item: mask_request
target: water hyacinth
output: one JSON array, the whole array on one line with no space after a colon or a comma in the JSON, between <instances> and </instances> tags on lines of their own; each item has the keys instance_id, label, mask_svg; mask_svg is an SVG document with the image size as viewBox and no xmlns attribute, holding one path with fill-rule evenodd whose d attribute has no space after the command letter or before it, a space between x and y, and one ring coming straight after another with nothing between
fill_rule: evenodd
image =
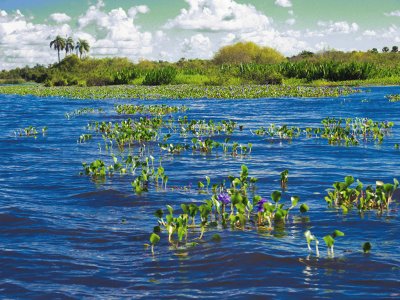
<instances>
[{"instance_id":1,"label":"water hyacinth","mask_svg":"<svg viewBox=\"0 0 400 300\"><path fill-rule=\"evenodd\" d=\"M264 198L262 198L257 204L257 212L264 212L264 203L268 202L268 200Z\"/></svg>"},{"instance_id":2,"label":"water hyacinth","mask_svg":"<svg viewBox=\"0 0 400 300\"><path fill-rule=\"evenodd\" d=\"M223 205L227 205L231 203L231 201L230 197L228 193L220 193L217 197L218 201L220 201Z\"/></svg>"}]
</instances>

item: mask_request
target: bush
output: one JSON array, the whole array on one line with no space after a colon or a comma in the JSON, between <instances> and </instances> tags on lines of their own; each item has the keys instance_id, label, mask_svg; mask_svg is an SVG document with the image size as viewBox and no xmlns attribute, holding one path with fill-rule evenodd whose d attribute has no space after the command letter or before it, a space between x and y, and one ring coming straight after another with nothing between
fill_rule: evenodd
<instances>
[{"instance_id":1,"label":"bush","mask_svg":"<svg viewBox=\"0 0 400 300\"><path fill-rule=\"evenodd\" d=\"M94 75L96 76L89 77L86 81L87 86L101 86L112 85L113 83L113 79L107 76L103 75L104 76Z\"/></svg>"},{"instance_id":2,"label":"bush","mask_svg":"<svg viewBox=\"0 0 400 300\"><path fill-rule=\"evenodd\" d=\"M278 63L282 62L286 60L284 56L279 52L274 49L267 47L261 47L254 43L250 42L244 43L239 43L232 45L226 46L222 48L218 51L214 57L214 62L217 64L246 64L250 63L265 64L271 64Z\"/></svg>"},{"instance_id":3,"label":"bush","mask_svg":"<svg viewBox=\"0 0 400 300\"><path fill-rule=\"evenodd\" d=\"M120 71L119 71L113 75L113 83L116 84L127 84L129 83L140 76L140 74L138 70L134 68L130 68L128 69L124 69Z\"/></svg>"},{"instance_id":4,"label":"bush","mask_svg":"<svg viewBox=\"0 0 400 300\"><path fill-rule=\"evenodd\" d=\"M143 85L148 85L152 86L157 85L164 85L172 83L172 82L175 78L177 74L177 70L175 68L171 67L167 66L169 67L165 67L158 69L153 70L147 73L143 82Z\"/></svg>"}]
</instances>

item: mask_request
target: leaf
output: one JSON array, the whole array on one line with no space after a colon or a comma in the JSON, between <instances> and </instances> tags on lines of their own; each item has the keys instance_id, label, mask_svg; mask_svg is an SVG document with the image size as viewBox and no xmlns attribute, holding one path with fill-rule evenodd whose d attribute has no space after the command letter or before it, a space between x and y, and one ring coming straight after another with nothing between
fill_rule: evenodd
<instances>
[{"instance_id":1,"label":"leaf","mask_svg":"<svg viewBox=\"0 0 400 300\"><path fill-rule=\"evenodd\" d=\"M294 207L298 204L299 198L298 196L292 196L291 199L291 203L292 207Z\"/></svg>"},{"instance_id":2,"label":"leaf","mask_svg":"<svg viewBox=\"0 0 400 300\"><path fill-rule=\"evenodd\" d=\"M328 247L332 247L334 244L334 238L330 235L328 235L324 237L323 238L327 246Z\"/></svg>"},{"instance_id":3,"label":"leaf","mask_svg":"<svg viewBox=\"0 0 400 300\"><path fill-rule=\"evenodd\" d=\"M205 176L207 182L207 186L211 185L210 184L210 177L209 176Z\"/></svg>"},{"instance_id":4,"label":"leaf","mask_svg":"<svg viewBox=\"0 0 400 300\"><path fill-rule=\"evenodd\" d=\"M161 232L161 230L160 226L154 226L153 230L154 231L152 232L157 234Z\"/></svg>"},{"instance_id":5,"label":"leaf","mask_svg":"<svg viewBox=\"0 0 400 300\"><path fill-rule=\"evenodd\" d=\"M302 204L301 204L299 209L301 213L306 213L309 209L308 205L304 203Z\"/></svg>"},{"instance_id":6,"label":"leaf","mask_svg":"<svg viewBox=\"0 0 400 300\"><path fill-rule=\"evenodd\" d=\"M184 204L181 204L181 206L183 213L188 214L189 210L189 209L188 205Z\"/></svg>"},{"instance_id":7,"label":"leaf","mask_svg":"<svg viewBox=\"0 0 400 300\"><path fill-rule=\"evenodd\" d=\"M376 186L378 187L379 186L383 186L384 184L384 182L382 181L376 181Z\"/></svg>"},{"instance_id":8,"label":"leaf","mask_svg":"<svg viewBox=\"0 0 400 300\"><path fill-rule=\"evenodd\" d=\"M279 191L275 191L277 190L273 191L271 195L271 199L276 203L280 201L281 197L281 192Z\"/></svg>"},{"instance_id":9,"label":"leaf","mask_svg":"<svg viewBox=\"0 0 400 300\"><path fill-rule=\"evenodd\" d=\"M365 253L369 253L372 247L371 243L369 242L365 242L363 245L363 252Z\"/></svg>"},{"instance_id":10,"label":"leaf","mask_svg":"<svg viewBox=\"0 0 400 300\"><path fill-rule=\"evenodd\" d=\"M160 220L163 216L163 210L162 209L158 209L157 211L156 209L155 216L158 217Z\"/></svg>"},{"instance_id":11,"label":"leaf","mask_svg":"<svg viewBox=\"0 0 400 300\"><path fill-rule=\"evenodd\" d=\"M212 241L215 242L221 242L221 236L218 234L214 234L211 238Z\"/></svg>"},{"instance_id":12,"label":"leaf","mask_svg":"<svg viewBox=\"0 0 400 300\"><path fill-rule=\"evenodd\" d=\"M149 242L153 245L157 244L160 240L159 234L158 236L156 233L152 233L149 240L151 241Z\"/></svg>"},{"instance_id":13,"label":"leaf","mask_svg":"<svg viewBox=\"0 0 400 300\"><path fill-rule=\"evenodd\" d=\"M354 183L355 180L353 176L346 176L345 178L345 182L347 186L349 186Z\"/></svg>"},{"instance_id":14,"label":"leaf","mask_svg":"<svg viewBox=\"0 0 400 300\"><path fill-rule=\"evenodd\" d=\"M174 210L173 210L172 206L168 205L166 205L167 208L170 214L171 215L172 215Z\"/></svg>"},{"instance_id":15,"label":"leaf","mask_svg":"<svg viewBox=\"0 0 400 300\"><path fill-rule=\"evenodd\" d=\"M332 237L334 238L346 235L341 231L337 230L336 230L332 233Z\"/></svg>"}]
</instances>

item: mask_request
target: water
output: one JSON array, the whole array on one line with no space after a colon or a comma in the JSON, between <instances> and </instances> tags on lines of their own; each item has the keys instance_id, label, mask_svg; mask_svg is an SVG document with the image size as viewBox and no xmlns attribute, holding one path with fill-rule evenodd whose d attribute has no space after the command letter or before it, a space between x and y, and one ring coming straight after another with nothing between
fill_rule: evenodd
<instances>
[{"instance_id":1,"label":"water","mask_svg":"<svg viewBox=\"0 0 400 300\"><path fill-rule=\"evenodd\" d=\"M336 99L271 99L234 101L218 100L129 102L153 104L186 105L191 109L186 113L190 119L211 118L217 120L231 118L245 127L231 139L242 143L253 142L252 156L246 159L196 155L190 151L174 157L164 157L163 165L169 178L169 187L195 185L208 174L216 184L231 174L238 175L242 164L248 165L251 175L259 178L258 193L266 197L279 186L279 173L289 168L289 195L297 195L311 207L308 218L291 218L283 231L266 232L217 230L205 234L204 243L185 251L170 249L164 234L154 257L144 247L156 222L153 212L167 204L177 207L184 202L200 202L208 197L194 192L173 191L159 192L151 191L140 196L134 195L130 183L133 177L116 175L104 184L96 184L80 174L82 162L99 158L99 138L82 145L76 142L89 121L122 119L113 112L113 105L127 101L89 101L11 96L0 96L0 158L0 293L3 298L35 298L64 299L99 298L110 299L133 298L288 298L400 298L400 258L398 235L400 227L398 205L393 205L391 210L382 216L370 211L361 218L355 210L346 215L327 209L324 199L326 189L347 175L352 175L365 183L373 184L377 180L390 181L395 177L400 178L400 153L393 145L400 142L400 103L389 103L385 95L400 92L400 87L377 87L369 92ZM318 126L322 118L329 117L365 117L396 122L392 133L381 145L370 144L356 147L330 146L323 140L301 138L292 142L272 143L250 134L250 130L273 123L301 126ZM321 258L309 257L303 234L309 228L321 241ZM38 127L48 126L48 136L35 138L16 138L13 131L31 125ZM346 233L335 242L335 258L328 258L321 238L335 229ZM63 114L82 107L104 108L105 114L87 115L67 120ZM361 244L369 240L373 247L371 255L362 255ZM222 242L212 242L210 238L216 231L222 236Z\"/></svg>"}]
</instances>

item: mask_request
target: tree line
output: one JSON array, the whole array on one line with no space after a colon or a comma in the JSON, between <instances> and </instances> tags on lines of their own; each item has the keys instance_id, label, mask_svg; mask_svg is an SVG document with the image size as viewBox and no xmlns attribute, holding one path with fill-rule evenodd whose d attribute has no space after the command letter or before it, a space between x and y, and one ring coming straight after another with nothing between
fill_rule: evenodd
<instances>
[{"instance_id":1,"label":"tree line","mask_svg":"<svg viewBox=\"0 0 400 300\"><path fill-rule=\"evenodd\" d=\"M72 53L75 49L76 51L77 57L79 52L79 56L82 60L82 56L89 52L90 48L90 46L87 40L83 39L79 39L75 44L75 42L72 37L64 38L59 35L57 35L55 39L50 42L50 48L51 48L57 51L58 55L58 62L60 63L61 61L60 56L60 52L64 50L65 50L66 53L66 57L69 53Z\"/></svg>"}]
</instances>

